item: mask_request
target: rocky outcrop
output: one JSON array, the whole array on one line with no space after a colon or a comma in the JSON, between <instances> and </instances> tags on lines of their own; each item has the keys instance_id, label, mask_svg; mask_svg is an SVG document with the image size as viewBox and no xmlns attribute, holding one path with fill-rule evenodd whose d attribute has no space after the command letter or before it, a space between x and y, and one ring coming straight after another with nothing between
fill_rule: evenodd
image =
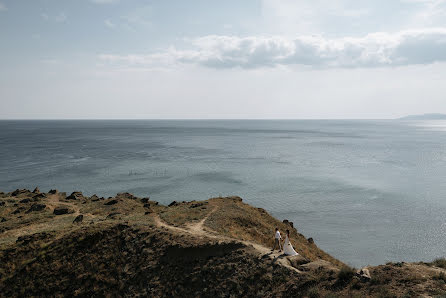
<instances>
[{"instance_id":1,"label":"rocky outcrop","mask_svg":"<svg viewBox=\"0 0 446 298\"><path fill-rule=\"evenodd\" d=\"M83 215L81 215L83 214L79 215L74 219L73 223L81 223L83 220Z\"/></svg>"},{"instance_id":2,"label":"rocky outcrop","mask_svg":"<svg viewBox=\"0 0 446 298\"><path fill-rule=\"evenodd\" d=\"M103 204L108 206L117 204L119 201L115 199L109 199Z\"/></svg>"},{"instance_id":3,"label":"rocky outcrop","mask_svg":"<svg viewBox=\"0 0 446 298\"><path fill-rule=\"evenodd\" d=\"M366 268L361 268L363 269L359 269L356 273L356 275L361 281L366 282L371 280L371 276L370 271Z\"/></svg>"},{"instance_id":4,"label":"rocky outcrop","mask_svg":"<svg viewBox=\"0 0 446 298\"><path fill-rule=\"evenodd\" d=\"M56 207L53 212L53 214L58 215L62 215L67 214L74 213L74 210L71 209L67 207Z\"/></svg>"},{"instance_id":5,"label":"rocky outcrop","mask_svg":"<svg viewBox=\"0 0 446 298\"><path fill-rule=\"evenodd\" d=\"M18 189L14 191L11 194L12 197L23 197L30 196L28 197L32 196L32 192L26 189Z\"/></svg>"},{"instance_id":6,"label":"rocky outcrop","mask_svg":"<svg viewBox=\"0 0 446 298\"><path fill-rule=\"evenodd\" d=\"M85 199L85 198L82 193L83 192L74 191L76 192L73 192L65 199L70 200L78 200Z\"/></svg>"},{"instance_id":7,"label":"rocky outcrop","mask_svg":"<svg viewBox=\"0 0 446 298\"><path fill-rule=\"evenodd\" d=\"M300 255L295 256L287 257L288 260L291 266L295 268L299 268L299 266L309 263L310 261L304 257Z\"/></svg>"},{"instance_id":8,"label":"rocky outcrop","mask_svg":"<svg viewBox=\"0 0 446 298\"><path fill-rule=\"evenodd\" d=\"M33 204L30 208L26 213L34 212L39 211L41 211L45 209L46 207L46 205L42 204Z\"/></svg>"},{"instance_id":9,"label":"rocky outcrop","mask_svg":"<svg viewBox=\"0 0 446 298\"><path fill-rule=\"evenodd\" d=\"M116 196L116 198L125 199L130 199L134 200L138 199L137 197L130 193L126 192L124 193L118 193Z\"/></svg>"}]
</instances>

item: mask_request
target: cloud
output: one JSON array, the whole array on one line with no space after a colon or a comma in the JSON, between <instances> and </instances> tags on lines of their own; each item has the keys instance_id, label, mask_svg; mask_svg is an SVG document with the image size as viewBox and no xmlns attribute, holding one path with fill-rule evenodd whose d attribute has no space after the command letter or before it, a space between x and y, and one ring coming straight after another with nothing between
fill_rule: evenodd
<instances>
[{"instance_id":1,"label":"cloud","mask_svg":"<svg viewBox=\"0 0 446 298\"><path fill-rule=\"evenodd\" d=\"M446 28L433 28L429 29L401 31L397 33L373 33L360 38L345 37L345 38L330 39L319 36L301 36L294 38L280 37L276 36L270 37L253 36L249 37L224 36L212 35L189 40L190 50L181 50L171 47L161 52L144 55L117 55L107 54L98 56L104 61L114 64L124 64L134 66L150 67L169 66L180 64L192 64L212 68L249 68L272 67L284 65L303 65L321 68L340 68L381 67L420 64L428 64L446 61Z\"/></svg>"},{"instance_id":2,"label":"cloud","mask_svg":"<svg viewBox=\"0 0 446 298\"><path fill-rule=\"evenodd\" d=\"M45 13L42 13L41 16L43 19L47 21L51 21L61 23L65 22L67 19L66 13L62 12L56 15L49 15Z\"/></svg>"},{"instance_id":3,"label":"cloud","mask_svg":"<svg viewBox=\"0 0 446 298\"><path fill-rule=\"evenodd\" d=\"M104 23L107 27L112 28L116 27L116 25L111 21L107 19L107 20L104 21Z\"/></svg>"},{"instance_id":4,"label":"cloud","mask_svg":"<svg viewBox=\"0 0 446 298\"><path fill-rule=\"evenodd\" d=\"M0 11L7 11L8 10L6 6L4 5L6 4L0 3Z\"/></svg>"}]
</instances>

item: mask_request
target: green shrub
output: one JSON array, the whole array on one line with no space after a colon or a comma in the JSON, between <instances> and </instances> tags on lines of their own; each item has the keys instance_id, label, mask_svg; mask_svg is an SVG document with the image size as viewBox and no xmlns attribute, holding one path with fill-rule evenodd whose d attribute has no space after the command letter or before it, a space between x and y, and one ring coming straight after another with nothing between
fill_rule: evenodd
<instances>
[{"instance_id":1,"label":"green shrub","mask_svg":"<svg viewBox=\"0 0 446 298\"><path fill-rule=\"evenodd\" d=\"M440 272L439 275L435 276L434 275L434 279L441 281L444 281L442 282L446 283L446 274L444 272Z\"/></svg>"},{"instance_id":2,"label":"green shrub","mask_svg":"<svg viewBox=\"0 0 446 298\"><path fill-rule=\"evenodd\" d=\"M356 269L345 266L343 267L342 267L338 274L338 283L342 284L346 284L350 282L354 276L355 274L355 270Z\"/></svg>"},{"instance_id":3,"label":"green shrub","mask_svg":"<svg viewBox=\"0 0 446 298\"><path fill-rule=\"evenodd\" d=\"M442 268L446 269L446 258L441 258L434 260L431 264L431 265Z\"/></svg>"},{"instance_id":4,"label":"green shrub","mask_svg":"<svg viewBox=\"0 0 446 298\"><path fill-rule=\"evenodd\" d=\"M311 288L308 292L308 297L311 298L319 298L320 296L319 291L318 289L314 287L315 288Z\"/></svg>"}]
</instances>

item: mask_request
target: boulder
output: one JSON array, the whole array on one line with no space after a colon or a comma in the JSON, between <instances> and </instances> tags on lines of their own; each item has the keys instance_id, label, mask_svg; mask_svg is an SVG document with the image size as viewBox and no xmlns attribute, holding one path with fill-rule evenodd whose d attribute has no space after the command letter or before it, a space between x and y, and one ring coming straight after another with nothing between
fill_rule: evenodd
<instances>
[{"instance_id":1,"label":"boulder","mask_svg":"<svg viewBox=\"0 0 446 298\"><path fill-rule=\"evenodd\" d=\"M47 193L52 194L57 194L58 192L58 190L54 189L52 189Z\"/></svg>"},{"instance_id":2,"label":"boulder","mask_svg":"<svg viewBox=\"0 0 446 298\"><path fill-rule=\"evenodd\" d=\"M371 280L371 276L369 270L366 268L361 268L363 269L359 269L356 273L356 276L359 277L361 281L366 282Z\"/></svg>"},{"instance_id":3,"label":"boulder","mask_svg":"<svg viewBox=\"0 0 446 298\"><path fill-rule=\"evenodd\" d=\"M71 195L66 198L68 200L77 200L84 199L84 197L82 193L83 192L74 191L76 192L72 192Z\"/></svg>"},{"instance_id":4,"label":"boulder","mask_svg":"<svg viewBox=\"0 0 446 298\"><path fill-rule=\"evenodd\" d=\"M48 196L44 193L39 193L35 195L34 194L33 199L38 200L42 198L46 198Z\"/></svg>"},{"instance_id":5,"label":"boulder","mask_svg":"<svg viewBox=\"0 0 446 298\"><path fill-rule=\"evenodd\" d=\"M5 202L1 201L0 204L0 206L5 206Z\"/></svg>"},{"instance_id":6,"label":"boulder","mask_svg":"<svg viewBox=\"0 0 446 298\"><path fill-rule=\"evenodd\" d=\"M30 208L26 213L30 213L31 212L44 210L46 207L46 205L42 204L33 204Z\"/></svg>"},{"instance_id":7,"label":"boulder","mask_svg":"<svg viewBox=\"0 0 446 298\"><path fill-rule=\"evenodd\" d=\"M66 207L56 207L53 212L53 214L57 215L61 215L74 213L75 212L71 209Z\"/></svg>"},{"instance_id":8,"label":"boulder","mask_svg":"<svg viewBox=\"0 0 446 298\"><path fill-rule=\"evenodd\" d=\"M331 263L327 261L320 259L300 266L299 265L299 269L303 271L311 271L323 269L330 271L338 272L340 270Z\"/></svg>"},{"instance_id":9,"label":"boulder","mask_svg":"<svg viewBox=\"0 0 446 298\"><path fill-rule=\"evenodd\" d=\"M167 206L170 207L178 205L179 204L175 201L172 202Z\"/></svg>"},{"instance_id":10,"label":"boulder","mask_svg":"<svg viewBox=\"0 0 446 298\"><path fill-rule=\"evenodd\" d=\"M94 202L99 201L99 197L95 194L94 195L90 197L90 200Z\"/></svg>"},{"instance_id":11,"label":"boulder","mask_svg":"<svg viewBox=\"0 0 446 298\"><path fill-rule=\"evenodd\" d=\"M73 223L81 223L83 220L83 215L81 215L83 214L79 215L74 219Z\"/></svg>"},{"instance_id":12,"label":"boulder","mask_svg":"<svg viewBox=\"0 0 446 298\"><path fill-rule=\"evenodd\" d=\"M195 208L200 207L206 205L203 203L195 203L191 205L190 208Z\"/></svg>"},{"instance_id":13,"label":"boulder","mask_svg":"<svg viewBox=\"0 0 446 298\"><path fill-rule=\"evenodd\" d=\"M121 215L120 214L119 212L112 212L114 213L110 213L106 218L107 219L115 219L117 215Z\"/></svg>"},{"instance_id":14,"label":"boulder","mask_svg":"<svg viewBox=\"0 0 446 298\"><path fill-rule=\"evenodd\" d=\"M127 192L126 192L124 193L118 193L116 196L116 198L128 199L132 199L134 200L138 198L132 194Z\"/></svg>"},{"instance_id":15,"label":"boulder","mask_svg":"<svg viewBox=\"0 0 446 298\"><path fill-rule=\"evenodd\" d=\"M284 219L283 222L284 223L290 226L292 227L290 228L294 228L294 226L293 222L288 221L290 220Z\"/></svg>"},{"instance_id":16,"label":"boulder","mask_svg":"<svg viewBox=\"0 0 446 298\"><path fill-rule=\"evenodd\" d=\"M309 263L310 261L303 257L304 256L298 255L297 256L293 256L287 257L287 258L289 262L292 267L297 268L302 265Z\"/></svg>"},{"instance_id":17,"label":"boulder","mask_svg":"<svg viewBox=\"0 0 446 298\"><path fill-rule=\"evenodd\" d=\"M4 217L0 217L0 222L6 222L7 221Z\"/></svg>"},{"instance_id":18,"label":"boulder","mask_svg":"<svg viewBox=\"0 0 446 298\"><path fill-rule=\"evenodd\" d=\"M114 205L118 203L118 200L114 199L109 199L103 204L106 205Z\"/></svg>"},{"instance_id":19,"label":"boulder","mask_svg":"<svg viewBox=\"0 0 446 298\"><path fill-rule=\"evenodd\" d=\"M26 195L24 196L32 194L29 190L25 189L16 189L15 191L11 193L11 196L16 197L17 197L21 196Z\"/></svg>"},{"instance_id":20,"label":"boulder","mask_svg":"<svg viewBox=\"0 0 446 298\"><path fill-rule=\"evenodd\" d=\"M24 207L20 207L16 209L16 210L11 213L11 214L15 214L14 215L19 213L25 210L25 208Z\"/></svg>"},{"instance_id":21,"label":"boulder","mask_svg":"<svg viewBox=\"0 0 446 298\"><path fill-rule=\"evenodd\" d=\"M307 239L308 243L313 244L314 244L314 239L313 238L309 238Z\"/></svg>"},{"instance_id":22,"label":"boulder","mask_svg":"<svg viewBox=\"0 0 446 298\"><path fill-rule=\"evenodd\" d=\"M142 198L141 200L142 204L143 202L144 204L149 202L150 198L148 197L144 197L146 198Z\"/></svg>"},{"instance_id":23,"label":"boulder","mask_svg":"<svg viewBox=\"0 0 446 298\"><path fill-rule=\"evenodd\" d=\"M40 192L39 188L37 186L33 191L34 194L39 194Z\"/></svg>"},{"instance_id":24,"label":"boulder","mask_svg":"<svg viewBox=\"0 0 446 298\"><path fill-rule=\"evenodd\" d=\"M31 199L27 198L25 199L23 199L18 202L21 203L23 204L31 202Z\"/></svg>"}]
</instances>

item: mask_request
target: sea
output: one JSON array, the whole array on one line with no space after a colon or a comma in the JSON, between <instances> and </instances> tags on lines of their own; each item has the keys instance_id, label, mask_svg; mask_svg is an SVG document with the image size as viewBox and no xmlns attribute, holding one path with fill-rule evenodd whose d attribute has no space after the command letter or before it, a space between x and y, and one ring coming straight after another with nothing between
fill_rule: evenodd
<instances>
[{"instance_id":1,"label":"sea","mask_svg":"<svg viewBox=\"0 0 446 298\"><path fill-rule=\"evenodd\" d=\"M328 253L350 265L358 267L393 262L429 261L446 255L446 121L350 120L94 120L10 121L4 120L0 122L0 191L8 192L20 188L32 189L37 186L44 191L55 188L61 191L81 191L87 195L111 196L120 192L128 192L167 204L173 201L203 200L213 197L238 195L247 203L263 208L279 219L292 221L300 233L313 238L316 244Z\"/></svg>"}]
</instances>

